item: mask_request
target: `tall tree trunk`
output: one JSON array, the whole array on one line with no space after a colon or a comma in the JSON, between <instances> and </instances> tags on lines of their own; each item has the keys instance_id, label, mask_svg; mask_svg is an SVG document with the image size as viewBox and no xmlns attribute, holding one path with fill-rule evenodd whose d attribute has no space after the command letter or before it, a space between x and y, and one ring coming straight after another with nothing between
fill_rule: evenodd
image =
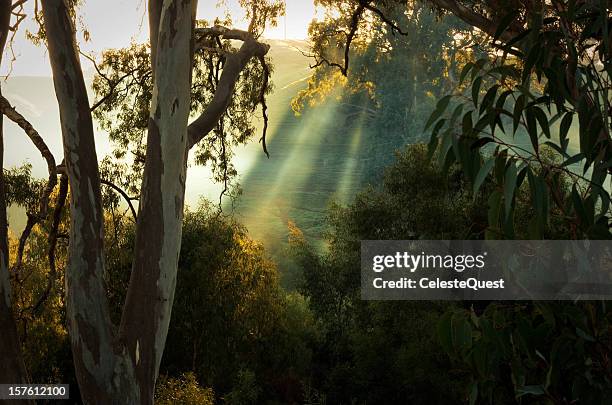
<instances>
[{"instance_id":1,"label":"tall tree trunk","mask_svg":"<svg viewBox=\"0 0 612 405\"><path fill-rule=\"evenodd\" d=\"M0 382L13 384L26 383L28 379L26 368L21 352L18 333L11 307L11 290L9 272L8 218L7 220L6 193L3 166L4 146L3 117L0 113L0 331ZM7 40L11 16L11 0L0 0L0 66L2 60L2 56ZM21 403L29 403L32 401L24 401Z\"/></svg>"},{"instance_id":2,"label":"tall tree trunk","mask_svg":"<svg viewBox=\"0 0 612 405\"><path fill-rule=\"evenodd\" d=\"M78 55L73 24L65 0L44 0L43 14L61 119L65 158L71 189L71 228L68 267L66 277L68 320L76 371L84 403L153 404L155 384L166 340L174 297L181 240L187 158L189 150L212 129L227 108L240 73L252 57L263 58L270 47L257 42L250 33L217 27L211 28L207 34L245 41L240 51L228 57L215 97L201 116L188 127L191 97L191 77L194 47L194 29L197 0L149 0L154 85L150 113L146 160L139 209L133 266L119 332L116 336L110 318L104 286L103 227L99 173L94 141L92 120Z\"/></svg>"},{"instance_id":3,"label":"tall tree trunk","mask_svg":"<svg viewBox=\"0 0 612 405\"><path fill-rule=\"evenodd\" d=\"M98 162L95 147L93 126L86 89L78 55L73 23L65 0L46 0L42 2L44 21L56 94L59 106L64 152L70 188L70 240L66 273L66 301L68 325L76 373L83 401L87 403L137 403L138 399L132 366L121 345L116 344L103 280L105 268L103 253L104 230Z\"/></svg>"},{"instance_id":4,"label":"tall tree trunk","mask_svg":"<svg viewBox=\"0 0 612 405\"><path fill-rule=\"evenodd\" d=\"M165 0L158 20L156 16L150 17L151 22L159 21L159 27L151 26L151 41L154 71L154 87L149 122L146 160L140 202L136 236L134 262L120 329L122 338L134 363L140 386L142 403L151 403L153 390L165 344L174 296L181 239L187 157L187 127L190 108L190 95L193 52L193 32L197 1ZM154 12L158 7L151 7L149 12Z\"/></svg>"}]
</instances>

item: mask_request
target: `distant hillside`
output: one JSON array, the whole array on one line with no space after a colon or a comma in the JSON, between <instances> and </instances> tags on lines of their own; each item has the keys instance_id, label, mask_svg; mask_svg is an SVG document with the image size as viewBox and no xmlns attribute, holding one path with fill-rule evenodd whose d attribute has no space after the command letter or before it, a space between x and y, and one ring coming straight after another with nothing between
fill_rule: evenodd
<instances>
[{"instance_id":1,"label":"distant hillside","mask_svg":"<svg viewBox=\"0 0 612 405\"><path fill-rule=\"evenodd\" d=\"M11 76L1 84L3 94L33 125L45 139L58 161L61 160L62 152L59 115L51 77ZM291 98L291 89L300 83L291 84L295 81L302 79L308 74L308 61L295 49L306 45L302 41L267 41L272 45L270 53L274 60L277 68L274 74L274 79L278 90L269 100L272 114L285 106ZM46 165L23 131L10 121L5 120L6 141L4 162L6 167L12 167L28 162L33 165L33 174L38 177L46 177ZM212 197L216 189L208 184L209 171L197 169L198 180L191 187ZM21 210L13 208L9 210L11 222L11 228L18 231L26 224ZM105 134L100 132L97 140L98 146L98 157L102 159L111 149ZM197 203L199 193L192 192L188 187L187 201L193 205ZM91 77L93 70L90 66L84 65L86 76Z\"/></svg>"},{"instance_id":2,"label":"distant hillside","mask_svg":"<svg viewBox=\"0 0 612 405\"><path fill-rule=\"evenodd\" d=\"M238 150L235 163L239 172L243 194L237 205L238 218L248 227L254 237L265 242L275 256L281 255L286 246L288 222L293 222L312 238L320 238L326 208L332 200L346 201L356 190L360 182L360 151L364 148L366 135L357 118L348 122L342 108L332 101L296 117L290 107L291 99L306 86L311 73L309 66L311 62L299 49L306 50L306 42L270 40L270 54L274 65L273 81L275 90L268 100L270 117L269 140L270 159L266 158L256 140ZM62 154L59 116L51 77L23 77L15 76L8 79L3 85L3 94L27 117L46 140L59 162ZM40 178L46 175L43 160L20 129L8 121L6 125L7 141L5 163L7 167L21 164L27 161L32 164L34 174ZM194 206L202 195L214 200L218 198L220 187L211 183L208 168L192 167L188 175L187 188L187 204ZM24 213L12 207L10 211L11 228L16 232L23 228ZM99 159L111 150L105 133L99 132L97 140Z\"/></svg>"}]
</instances>

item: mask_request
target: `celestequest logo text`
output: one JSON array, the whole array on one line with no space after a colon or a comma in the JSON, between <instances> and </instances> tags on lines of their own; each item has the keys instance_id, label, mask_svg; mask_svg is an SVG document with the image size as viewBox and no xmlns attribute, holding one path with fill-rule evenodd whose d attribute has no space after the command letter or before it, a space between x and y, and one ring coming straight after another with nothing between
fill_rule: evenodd
<instances>
[{"instance_id":1,"label":"celestequest logo text","mask_svg":"<svg viewBox=\"0 0 612 405\"><path fill-rule=\"evenodd\" d=\"M421 270L426 270L433 273L437 271L445 271L446 276L450 270L461 274L467 271L480 272L485 270L487 252L479 255L453 255L427 254L423 251L419 254L411 254L407 252L397 252L392 255L377 255L372 258L372 270L376 273L381 273L393 269L405 272L414 273ZM381 277L377 277L372 280L373 287L377 289L468 289L476 291L482 289L505 289L505 280L501 278L497 280L481 280L475 276L464 279L454 278L448 279L437 277L433 274L427 277L414 278L404 277L393 280L386 280Z\"/></svg>"}]
</instances>

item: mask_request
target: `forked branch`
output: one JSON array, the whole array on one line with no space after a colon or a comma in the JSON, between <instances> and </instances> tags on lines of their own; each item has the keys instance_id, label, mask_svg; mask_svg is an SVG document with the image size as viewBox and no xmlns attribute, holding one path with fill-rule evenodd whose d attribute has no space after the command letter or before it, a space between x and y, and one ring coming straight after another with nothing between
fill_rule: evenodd
<instances>
[{"instance_id":1,"label":"forked branch","mask_svg":"<svg viewBox=\"0 0 612 405\"><path fill-rule=\"evenodd\" d=\"M236 85L241 73L252 59L264 60L270 48L268 44L259 42L252 34L246 31L218 26L205 28L199 28L195 29L196 41L196 47L207 46L211 39L238 40L244 42L239 50L226 55L222 73L218 83L212 100L205 110L188 127L188 141L186 146L188 151L214 129L225 112L232 99ZM264 66L264 87L262 93L265 97L265 88L267 88L269 70ZM264 97L264 121L267 122L267 108ZM262 139L265 139L265 131Z\"/></svg>"},{"instance_id":2,"label":"forked branch","mask_svg":"<svg viewBox=\"0 0 612 405\"><path fill-rule=\"evenodd\" d=\"M14 108L6 98L0 95L0 112L23 129L47 163L47 167L49 175L47 183L41 195L38 212L27 212L27 222L23 232L19 240L16 263L14 267L18 273L21 267L26 243L34 226L47 218L49 207L49 199L51 194L57 183L57 170L55 160L51 152L43 139L29 121Z\"/></svg>"}]
</instances>

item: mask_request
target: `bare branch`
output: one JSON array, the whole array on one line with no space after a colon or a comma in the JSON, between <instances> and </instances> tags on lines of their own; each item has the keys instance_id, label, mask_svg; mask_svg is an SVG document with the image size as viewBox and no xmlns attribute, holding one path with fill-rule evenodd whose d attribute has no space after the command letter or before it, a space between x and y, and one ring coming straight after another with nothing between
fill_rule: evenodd
<instances>
[{"instance_id":1,"label":"bare branch","mask_svg":"<svg viewBox=\"0 0 612 405\"><path fill-rule=\"evenodd\" d=\"M59 232L59 228L61 221L61 216L66 202L68 191L68 177L64 172L60 178L59 192L57 198L53 216L53 220L49 237L49 243L48 258L50 267L49 274L47 281L47 286L37 301L32 308L33 313L37 313L50 294L57 276L56 253L57 242L60 237Z\"/></svg>"},{"instance_id":2,"label":"bare branch","mask_svg":"<svg viewBox=\"0 0 612 405\"><path fill-rule=\"evenodd\" d=\"M347 77L349 65L350 49L352 42L354 39L358 29L360 20L365 8L364 4L360 4L354 12L351 19L351 27L346 39L344 58L344 65L340 68L343 75Z\"/></svg>"},{"instance_id":3,"label":"bare branch","mask_svg":"<svg viewBox=\"0 0 612 405\"><path fill-rule=\"evenodd\" d=\"M46 161L49 174L48 182L41 198L39 212L35 215L40 219L44 219L47 215L49 203L49 197L57 183L57 171L55 159L48 147L43 139L29 121L15 109L5 97L0 95L0 110L4 115L23 129Z\"/></svg>"},{"instance_id":4,"label":"bare branch","mask_svg":"<svg viewBox=\"0 0 612 405\"><path fill-rule=\"evenodd\" d=\"M29 0L19 0L12 4L11 9L14 10L19 7L21 7Z\"/></svg>"},{"instance_id":5,"label":"bare branch","mask_svg":"<svg viewBox=\"0 0 612 405\"><path fill-rule=\"evenodd\" d=\"M21 268L23 260L23 255L27 241L35 225L46 219L48 213L50 196L57 183L57 170L54 157L45 142L29 121L13 108L5 97L0 96L0 112L23 129L46 161L49 174L48 182L41 196L39 208L39 212L27 212L27 222L19 240L16 262L14 266L15 273L18 273Z\"/></svg>"},{"instance_id":6,"label":"bare branch","mask_svg":"<svg viewBox=\"0 0 612 405\"><path fill-rule=\"evenodd\" d=\"M131 197L122 189L121 188L110 181L109 180L101 179L101 184L103 184L110 187L123 197L130 209L135 222L137 219L137 213L132 203L133 200L137 200L136 198L132 197Z\"/></svg>"},{"instance_id":7,"label":"bare branch","mask_svg":"<svg viewBox=\"0 0 612 405\"><path fill-rule=\"evenodd\" d=\"M372 12L378 16L382 21L390 27L393 33L397 32L402 35L407 35L408 33L403 31L398 25L394 23L388 18L385 15L381 10L377 8L372 5L367 1L363 1L359 2L362 4L364 8Z\"/></svg>"},{"instance_id":8,"label":"bare branch","mask_svg":"<svg viewBox=\"0 0 612 405\"><path fill-rule=\"evenodd\" d=\"M343 76L347 76L350 63L350 48L357 34L362 17L366 10L371 12L378 16L385 24L389 26L393 34L398 33L402 35L407 35L407 32L404 31L396 24L392 20L385 16L384 12L378 8L372 5L370 0L359 0L358 4L351 17L351 23L348 32L341 30L334 30L333 32L337 34L341 33L346 36L346 42L344 48L344 60L342 64L328 60L325 58L319 58L315 57L315 64L309 66L311 69L324 65L337 68L340 70Z\"/></svg>"},{"instance_id":9,"label":"bare branch","mask_svg":"<svg viewBox=\"0 0 612 405\"><path fill-rule=\"evenodd\" d=\"M81 55L90 61L94 67L98 75L104 79L107 83L109 87L108 93L104 95L101 99L96 102L89 108L92 113L111 97L114 93L117 87L126 79L132 75L139 70L139 66L133 69L126 73L115 81L111 80L107 75L102 72L97 63L93 57L79 50L80 55Z\"/></svg>"},{"instance_id":10,"label":"bare branch","mask_svg":"<svg viewBox=\"0 0 612 405\"><path fill-rule=\"evenodd\" d=\"M268 67L264 56L259 56L259 60L263 70L263 83L260 92L259 102L262 107L262 112L264 123L262 131L262 136L260 139L264 152L269 159L270 155L267 149L266 138L268 126L269 118L267 112L268 108L266 100L266 93L269 83L270 71Z\"/></svg>"},{"instance_id":11,"label":"bare branch","mask_svg":"<svg viewBox=\"0 0 612 405\"><path fill-rule=\"evenodd\" d=\"M253 34L248 31L236 29L233 29L218 25L212 27L198 28L194 30L196 37L202 38L209 37L213 37L226 39L233 40L239 40L245 42L252 40L256 40Z\"/></svg>"}]
</instances>

